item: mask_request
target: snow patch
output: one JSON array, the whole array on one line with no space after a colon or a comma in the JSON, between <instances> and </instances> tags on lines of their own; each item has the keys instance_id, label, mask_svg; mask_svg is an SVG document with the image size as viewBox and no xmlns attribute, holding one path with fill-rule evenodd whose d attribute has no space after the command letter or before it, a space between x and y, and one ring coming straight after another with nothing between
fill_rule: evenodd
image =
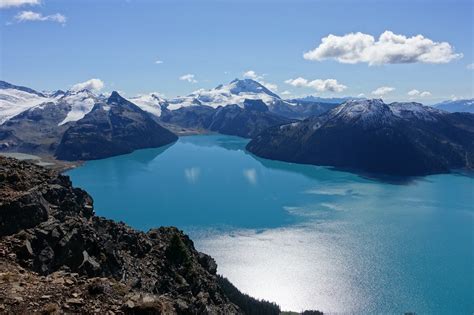
<instances>
[{"instance_id":1,"label":"snow patch","mask_svg":"<svg viewBox=\"0 0 474 315\"><path fill-rule=\"evenodd\" d=\"M0 89L0 124L1 124L24 111L34 107L42 103L48 102L54 100L52 98L40 96L36 94L23 91L16 89L9 88L5 89Z\"/></svg>"},{"instance_id":2,"label":"snow patch","mask_svg":"<svg viewBox=\"0 0 474 315\"><path fill-rule=\"evenodd\" d=\"M152 114L157 117L160 117L162 112L162 106L166 106L167 103L165 99L161 97L158 93L151 93L149 94L139 95L135 97L127 99L145 111Z\"/></svg>"}]
</instances>

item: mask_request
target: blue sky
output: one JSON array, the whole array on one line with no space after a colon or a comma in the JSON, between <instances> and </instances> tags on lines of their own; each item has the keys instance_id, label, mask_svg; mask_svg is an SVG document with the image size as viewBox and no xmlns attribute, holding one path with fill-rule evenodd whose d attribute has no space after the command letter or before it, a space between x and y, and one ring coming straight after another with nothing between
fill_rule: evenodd
<instances>
[{"instance_id":1,"label":"blue sky","mask_svg":"<svg viewBox=\"0 0 474 315\"><path fill-rule=\"evenodd\" d=\"M356 96L362 93L367 97L382 97L389 101L414 99L428 104L453 97L463 98L474 96L473 46L473 34L474 6L472 1L307 1L300 0L274 1L181 1L123 0L93 1L41 0L39 4L19 4L23 2L36 2L40 0L2 0L4 7L0 9L1 19L1 79L40 90L66 89L74 84L93 78L101 78L107 91L118 90L130 95L155 91L170 97L187 94L199 88L211 88L247 73L272 86L277 85L277 93L290 92L289 97L309 94L323 96ZM342 41L350 40L346 34L361 32L354 40L358 41L372 35L376 42L385 30L410 38L419 34L433 43L417 49L433 49L428 57L415 55L407 57L379 46L370 47L358 56L343 62L336 55L341 49L321 49L321 40L331 34L339 36ZM442 42L448 43L450 51L439 58L436 50ZM302 54L320 48L312 61L304 58ZM187 80L178 79L187 74L195 75ZM404 49L410 54L412 47L408 43ZM353 55L353 51L346 51L349 57ZM294 81L297 77L305 80Z\"/></svg>"}]
</instances>

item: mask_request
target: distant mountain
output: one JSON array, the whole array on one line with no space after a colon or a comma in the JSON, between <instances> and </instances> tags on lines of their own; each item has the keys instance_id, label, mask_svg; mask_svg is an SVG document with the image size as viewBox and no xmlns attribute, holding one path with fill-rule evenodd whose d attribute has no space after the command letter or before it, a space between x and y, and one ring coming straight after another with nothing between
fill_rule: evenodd
<instances>
[{"instance_id":1,"label":"distant mountain","mask_svg":"<svg viewBox=\"0 0 474 315\"><path fill-rule=\"evenodd\" d=\"M292 103L320 103L335 104L339 105L347 101L352 100L362 100L366 98L354 97L330 98L326 98L313 96L309 95L311 96L300 97L302 98L289 99L288 101Z\"/></svg>"},{"instance_id":2,"label":"distant mountain","mask_svg":"<svg viewBox=\"0 0 474 315\"><path fill-rule=\"evenodd\" d=\"M48 102L53 100L53 98L29 88L21 86L14 85L4 81L0 81L0 125L9 119L32 107L42 103Z\"/></svg>"},{"instance_id":3,"label":"distant mountain","mask_svg":"<svg viewBox=\"0 0 474 315\"><path fill-rule=\"evenodd\" d=\"M208 90L200 89L184 97L179 97L174 99L170 99L168 109L173 110L183 107L196 106L202 105L216 108L220 106L237 105L243 108L243 102L247 99L259 99L261 100L270 107L277 101L281 101L280 97L255 80L249 79L244 79L242 80L236 79L225 85L220 85L213 89Z\"/></svg>"},{"instance_id":4,"label":"distant mountain","mask_svg":"<svg viewBox=\"0 0 474 315\"><path fill-rule=\"evenodd\" d=\"M444 101L444 102L433 105L433 107L450 112L465 112L474 113L474 99L465 99L461 100L454 100Z\"/></svg>"},{"instance_id":5,"label":"distant mountain","mask_svg":"<svg viewBox=\"0 0 474 315\"><path fill-rule=\"evenodd\" d=\"M318 116L332 109L339 105L334 103L326 103L307 101L303 101L291 100L292 104L287 101L274 104L272 108L272 112L281 116L292 119L303 119L314 116Z\"/></svg>"},{"instance_id":6,"label":"distant mountain","mask_svg":"<svg viewBox=\"0 0 474 315\"><path fill-rule=\"evenodd\" d=\"M162 110L168 106L168 101L156 93L151 93L149 94L145 94L129 98L128 100L138 106L143 110L155 116L160 118Z\"/></svg>"},{"instance_id":7,"label":"distant mountain","mask_svg":"<svg viewBox=\"0 0 474 315\"><path fill-rule=\"evenodd\" d=\"M47 96L40 98L44 102L26 109L5 121L0 127L0 148L6 150L38 154L54 152L63 134L69 126L72 123L83 118L87 113L91 111L95 103L102 99L88 90L81 90L79 91L58 91L50 93L42 93Z\"/></svg>"},{"instance_id":8,"label":"distant mountain","mask_svg":"<svg viewBox=\"0 0 474 315\"><path fill-rule=\"evenodd\" d=\"M191 128L197 130L207 130L212 122L213 116L217 110L213 107L202 105L196 106L182 107L175 110L163 110L160 119L161 122L186 128Z\"/></svg>"},{"instance_id":9,"label":"distant mountain","mask_svg":"<svg viewBox=\"0 0 474 315\"><path fill-rule=\"evenodd\" d=\"M270 112L266 104L260 100L245 100L243 109L242 107L235 105L218 108L212 117L212 121L208 127L209 130L218 132L223 134L234 135L247 138L252 138L267 128L284 124L289 123L291 120Z\"/></svg>"},{"instance_id":10,"label":"distant mountain","mask_svg":"<svg viewBox=\"0 0 474 315\"><path fill-rule=\"evenodd\" d=\"M177 140L177 136L158 124L151 116L136 105L121 97L117 92L113 92L106 102L96 103L91 111L73 125L65 132L59 145L56 151L56 157L63 160L85 160L98 159L120 154L125 154L137 149L162 146L173 142Z\"/></svg>"},{"instance_id":11,"label":"distant mountain","mask_svg":"<svg viewBox=\"0 0 474 315\"><path fill-rule=\"evenodd\" d=\"M33 89L27 87L15 85L7 82L5 81L1 81L0 79L0 89L4 90L5 89L16 90L31 94L34 94L40 97L46 97L46 95Z\"/></svg>"},{"instance_id":12,"label":"distant mountain","mask_svg":"<svg viewBox=\"0 0 474 315\"><path fill-rule=\"evenodd\" d=\"M100 98L89 90L85 89L83 90L75 91L75 90L64 92L66 93L54 93L60 97L57 97L56 102L57 107L61 108L65 108L67 111L66 117L59 123L60 126L69 122L77 121L83 118L86 114L90 112L94 106L94 104L100 100Z\"/></svg>"},{"instance_id":13,"label":"distant mountain","mask_svg":"<svg viewBox=\"0 0 474 315\"><path fill-rule=\"evenodd\" d=\"M57 123L61 125L71 121L76 121L80 119L91 110L94 105L100 98L92 92L86 89L77 91L77 90L64 91L58 90L50 93L46 92L41 93L29 88L11 84L4 81L0 81L0 125L11 119L21 113L34 109L37 116L45 106L45 104L55 104L59 113L66 113L62 120ZM48 114L54 108L48 107Z\"/></svg>"},{"instance_id":14,"label":"distant mountain","mask_svg":"<svg viewBox=\"0 0 474 315\"><path fill-rule=\"evenodd\" d=\"M61 124L68 115L69 109L67 106L59 106L53 102L46 102L26 110L8 120L2 125L0 125L0 149L6 151L10 151L39 154L49 154L55 151L63 134L69 126L68 124Z\"/></svg>"},{"instance_id":15,"label":"distant mountain","mask_svg":"<svg viewBox=\"0 0 474 315\"><path fill-rule=\"evenodd\" d=\"M463 168L473 169L474 165L474 115L457 113L452 114L416 103L398 103L386 104L381 100L359 100L347 102L318 117L313 117L300 122L269 128L256 137L248 144L247 149L254 154L266 158L299 163L331 166L373 173L406 176L448 172L450 169Z\"/></svg>"},{"instance_id":16,"label":"distant mountain","mask_svg":"<svg viewBox=\"0 0 474 315\"><path fill-rule=\"evenodd\" d=\"M186 107L171 111L164 111L161 117L161 121L189 128L209 130L225 134L233 135L250 138L269 127L283 124L293 121L289 119L270 112L268 106L261 100L248 99L243 101L242 107L237 104L218 107L217 109L205 105Z\"/></svg>"},{"instance_id":17,"label":"distant mountain","mask_svg":"<svg viewBox=\"0 0 474 315\"><path fill-rule=\"evenodd\" d=\"M213 89L207 90L202 89L194 92L187 96L168 100L169 104L165 107L171 111L186 107L206 106L214 108L222 107L232 105L236 105L243 108L245 100L260 100L266 104L270 112L287 118L298 119L320 114L333 107L332 105L321 102L286 101L257 81L250 79L236 79L225 85L220 85Z\"/></svg>"}]
</instances>

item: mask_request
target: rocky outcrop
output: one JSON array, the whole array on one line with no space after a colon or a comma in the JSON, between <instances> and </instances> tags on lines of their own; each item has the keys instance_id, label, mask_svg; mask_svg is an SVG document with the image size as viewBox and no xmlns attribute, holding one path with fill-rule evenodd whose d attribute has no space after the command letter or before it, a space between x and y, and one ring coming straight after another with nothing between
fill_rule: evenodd
<instances>
[{"instance_id":1,"label":"rocky outcrop","mask_svg":"<svg viewBox=\"0 0 474 315\"><path fill-rule=\"evenodd\" d=\"M94 215L92 198L84 191L73 187L68 177L29 163L0 157L0 264L2 268L0 275L0 303L9 311L28 313L49 308L61 311L80 312L98 308L102 314L109 310L130 313L182 313L237 314L242 311L231 302L219 284L216 275L217 266L212 258L195 250L192 241L178 229L171 227L163 227L151 230L146 233L134 230L123 223L117 223Z\"/></svg>"},{"instance_id":2,"label":"rocky outcrop","mask_svg":"<svg viewBox=\"0 0 474 315\"><path fill-rule=\"evenodd\" d=\"M162 146L173 142L177 140L177 136L161 126L147 113L134 104L121 97L117 92L113 92L106 103L96 103L91 111L85 115L85 117L78 121L65 132L55 154L58 159L65 160L88 160L104 158L116 155L128 153L138 149Z\"/></svg>"}]
</instances>

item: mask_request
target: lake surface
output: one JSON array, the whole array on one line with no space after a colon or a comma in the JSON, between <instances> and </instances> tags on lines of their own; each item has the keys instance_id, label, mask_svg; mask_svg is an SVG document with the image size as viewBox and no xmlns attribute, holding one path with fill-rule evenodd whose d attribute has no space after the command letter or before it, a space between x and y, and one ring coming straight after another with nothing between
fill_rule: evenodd
<instances>
[{"instance_id":1,"label":"lake surface","mask_svg":"<svg viewBox=\"0 0 474 315\"><path fill-rule=\"evenodd\" d=\"M87 190L93 196L97 214L125 222L136 228L144 230L163 225L178 226L191 236L198 250L208 253L217 260L219 273L227 277L241 290L253 296L277 302L285 310L317 309L331 313L399 313L411 311L420 314L473 314L474 307L474 182L472 177L455 174L430 176L395 184L363 178L357 175L321 167L263 160L244 151L247 140L229 136L211 135L181 137L178 142L165 148L140 150L130 154L91 162L68 172L74 184Z\"/></svg>"}]
</instances>

